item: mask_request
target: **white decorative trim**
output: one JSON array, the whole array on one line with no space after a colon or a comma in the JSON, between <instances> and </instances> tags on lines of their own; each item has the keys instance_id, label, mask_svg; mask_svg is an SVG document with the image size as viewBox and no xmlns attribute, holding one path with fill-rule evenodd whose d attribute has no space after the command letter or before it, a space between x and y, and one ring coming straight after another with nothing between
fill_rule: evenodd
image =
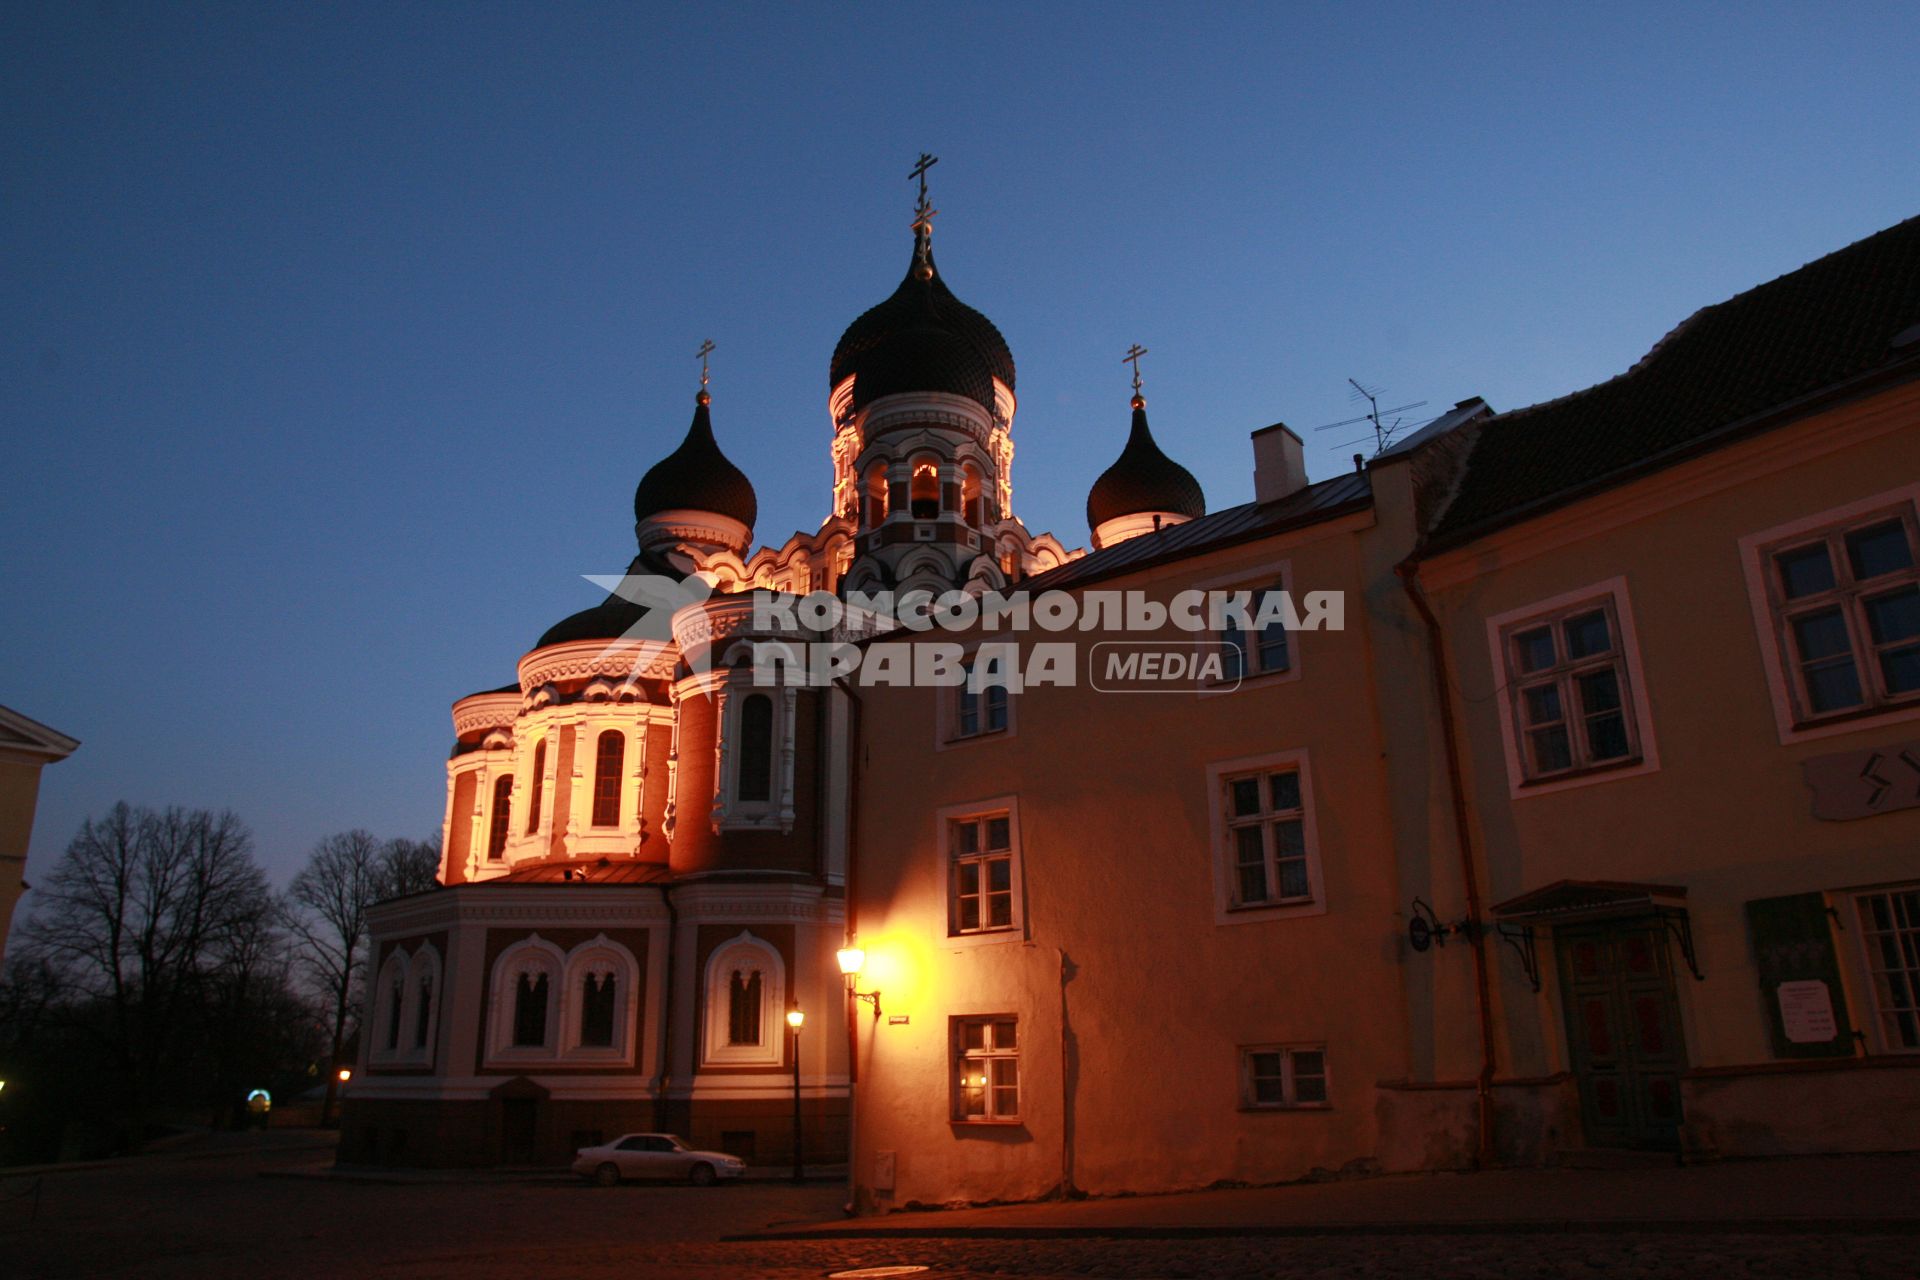
<instances>
[{"instance_id":1,"label":"white decorative trim","mask_svg":"<svg viewBox=\"0 0 1920 1280\"><path fill-rule=\"evenodd\" d=\"M1779 742L1783 745L1826 738L1920 718L1920 703L1891 707L1879 713L1815 722L1800 728L1773 614L1762 549L1795 537L1857 520L1883 510L1904 506L1920 512L1920 484L1910 484L1744 536L1737 544ZM1870 672L1860 672L1863 689L1871 678Z\"/></svg>"},{"instance_id":2,"label":"white decorative trim","mask_svg":"<svg viewBox=\"0 0 1920 1280\"><path fill-rule=\"evenodd\" d=\"M566 975L561 1003L562 1057L567 1062L625 1065L633 1065L639 1004L638 965L630 950L601 933L573 948L566 956ZM615 1004L612 1043L608 1046L593 1046L582 1044L584 1028L584 982L589 973L611 972L615 986Z\"/></svg>"},{"instance_id":3,"label":"white decorative trim","mask_svg":"<svg viewBox=\"0 0 1920 1280\"><path fill-rule=\"evenodd\" d=\"M1492 663L1491 676L1511 798L1516 799L1588 786L1659 771L1660 763L1647 686L1641 667L1637 634L1625 577L1619 576L1488 618L1485 625ZM1530 618L1558 613L1588 601L1598 602L1603 598L1610 600L1620 633L1618 642L1625 667L1628 701L1633 714L1632 741L1638 744L1640 758L1637 763L1602 767L1571 776L1528 782L1520 753L1520 745L1514 722L1515 710L1508 683L1508 669L1502 633Z\"/></svg>"},{"instance_id":4,"label":"white decorative trim","mask_svg":"<svg viewBox=\"0 0 1920 1280\"><path fill-rule=\"evenodd\" d=\"M452 703L452 719L457 737L464 738L470 734L493 728L512 726L520 711L522 698L520 694L509 692L491 692L471 695Z\"/></svg>"},{"instance_id":5,"label":"white decorative trim","mask_svg":"<svg viewBox=\"0 0 1920 1280\"><path fill-rule=\"evenodd\" d=\"M643 549L679 543L691 544L695 547L713 546L743 553L752 540L752 528L734 518L715 512L684 508L658 511L639 521L634 528L638 545Z\"/></svg>"},{"instance_id":6,"label":"white decorative trim","mask_svg":"<svg viewBox=\"0 0 1920 1280\"><path fill-rule=\"evenodd\" d=\"M704 1015L703 1063L711 1065L779 1065L783 1060L787 980L784 962L775 946L745 930L714 949L706 966L702 986ZM730 1044L731 1020L730 986L733 973L742 967L757 965L761 976L759 1044L745 1045Z\"/></svg>"},{"instance_id":7,"label":"white decorative trim","mask_svg":"<svg viewBox=\"0 0 1920 1280\"><path fill-rule=\"evenodd\" d=\"M679 652L673 644L658 640L625 641L618 639L589 639L552 645L529 652L520 659L517 669L521 689L529 695L542 685L558 681L584 680L599 675L622 681L633 679L672 680L679 660Z\"/></svg>"},{"instance_id":8,"label":"white decorative trim","mask_svg":"<svg viewBox=\"0 0 1920 1280\"><path fill-rule=\"evenodd\" d=\"M1210 835L1209 860L1213 871L1215 922L1220 925L1251 924L1327 914L1329 890L1323 875L1317 825L1317 810L1308 751L1303 748L1208 763L1205 772ZM1233 901L1230 837L1225 805L1225 782L1230 776L1256 772L1269 772L1289 767L1297 769L1302 799L1302 822L1309 882L1314 894L1312 902L1289 905L1235 907Z\"/></svg>"}]
</instances>

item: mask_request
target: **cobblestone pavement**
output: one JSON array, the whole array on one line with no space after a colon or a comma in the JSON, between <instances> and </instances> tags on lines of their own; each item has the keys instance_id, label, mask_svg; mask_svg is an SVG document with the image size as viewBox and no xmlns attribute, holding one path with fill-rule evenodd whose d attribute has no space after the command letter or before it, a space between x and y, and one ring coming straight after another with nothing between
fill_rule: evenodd
<instances>
[{"instance_id":1,"label":"cobblestone pavement","mask_svg":"<svg viewBox=\"0 0 1920 1280\"><path fill-rule=\"evenodd\" d=\"M26 1179L0 1179L0 1261L0 1277L284 1278L405 1276L410 1280L504 1280L508 1277L657 1278L820 1277L837 1270L888 1265L926 1265L930 1280L966 1277L1443 1277L1447 1280L1538 1277L1855 1278L1911 1280L1920 1274L1920 1234L1760 1233L1703 1230L1380 1234L1182 1239L973 1239L891 1238L728 1241L723 1238L834 1218L843 1191L838 1186L773 1183L704 1189L497 1182L365 1184L260 1175L316 1160L315 1154L263 1148L198 1159L156 1159L42 1175L37 1216Z\"/></svg>"}]
</instances>

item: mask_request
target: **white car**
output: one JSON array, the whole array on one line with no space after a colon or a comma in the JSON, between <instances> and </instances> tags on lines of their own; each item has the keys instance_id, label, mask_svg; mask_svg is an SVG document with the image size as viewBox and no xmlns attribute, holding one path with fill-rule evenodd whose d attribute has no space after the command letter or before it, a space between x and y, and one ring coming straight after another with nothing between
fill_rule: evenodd
<instances>
[{"instance_id":1,"label":"white car","mask_svg":"<svg viewBox=\"0 0 1920 1280\"><path fill-rule=\"evenodd\" d=\"M623 1136L605 1144L578 1149L572 1171L603 1186L612 1186L626 1179L685 1179L698 1186L709 1186L721 1179L739 1179L746 1169L742 1160L729 1154L691 1149L675 1134L637 1133Z\"/></svg>"}]
</instances>

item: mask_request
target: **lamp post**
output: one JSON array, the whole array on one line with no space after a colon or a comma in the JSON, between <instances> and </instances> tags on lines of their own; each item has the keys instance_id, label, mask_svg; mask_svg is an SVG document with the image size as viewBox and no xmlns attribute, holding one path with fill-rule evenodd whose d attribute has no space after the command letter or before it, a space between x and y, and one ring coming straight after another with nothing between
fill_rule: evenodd
<instances>
[{"instance_id":1,"label":"lamp post","mask_svg":"<svg viewBox=\"0 0 1920 1280\"><path fill-rule=\"evenodd\" d=\"M805 1013L796 1005L785 1016L792 1033L793 1084L793 1161L792 1180L797 1183L803 1181L802 1126L800 1060L800 1035L805 1019Z\"/></svg>"}]
</instances>

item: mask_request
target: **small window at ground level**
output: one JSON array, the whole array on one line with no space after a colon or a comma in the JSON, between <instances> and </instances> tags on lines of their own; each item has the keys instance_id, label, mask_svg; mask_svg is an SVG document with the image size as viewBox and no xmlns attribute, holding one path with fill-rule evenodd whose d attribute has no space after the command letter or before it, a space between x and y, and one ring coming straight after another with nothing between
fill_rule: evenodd
<instances>
[{"instance_id":1,"label":"small window at ground level","mask_svg":"<svg viewBox=\"0 0 1920 1280\"><path fill-rule=\"evenodd\" d=\"M1321 1107L1329 1103L1325 1046L1310 1046L1260 1046L1245 1048L1241 1051L1242 1073L1242 1106L1256 1108Z\"/></svg>"}]
</instances>

